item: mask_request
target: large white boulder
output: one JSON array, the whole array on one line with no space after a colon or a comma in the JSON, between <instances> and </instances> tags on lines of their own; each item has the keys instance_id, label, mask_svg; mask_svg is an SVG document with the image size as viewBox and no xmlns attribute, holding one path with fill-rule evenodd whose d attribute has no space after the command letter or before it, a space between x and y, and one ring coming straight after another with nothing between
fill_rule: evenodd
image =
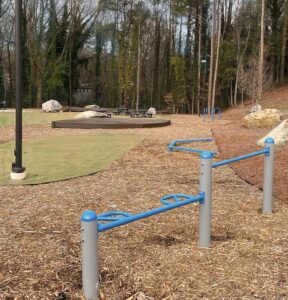
<instances>
[{"instance_id":1,"label":"large white boulder","mask_svg":"<svg viewBox=\"0 0 288 300\"><path fill-rule=\"evenodd\" d=\"M58 112L60 111L62 107L61 105L58 101L54 100L50 100L42 104L42 111L45 112Z\"/></svg>"},{"instance_id":2,"label":"large white boulder","mask_svg":"<svg viewBox=\"0 0 288 300\"><path fill-rule=\"evenodd\" d=\"M264 146L266 137L267 138L270 137L274 138L276 146L283 146L288 140L288 119L285 120L280 123L280 124L267 134L264 138L260 139L257 143L257 145L262 146Z\"/></svg>"},{"instance_id":3,"label":"large white boulder","mask_svg":"<svg viewBox=\"0 0 288 300\"><path fill-rule=\"evenodd\" d=\"M277 125L281 122L281 113L279 110L275 109L265 109L248 115L243 118L243 126L247 128L266 128L273 127Z\"/></svg>"},{"instance_id":4,"label":"large white boulder","mask_svg":"<svg viewBox=\"0 0 288 300\"><path fill-rule=\"evenodd\" d=\"M156 115L156 109L152 107L150 107L147 112L149 114Z\"/></svg>"},{"instance_id":5,"label":"large white boulder","mask_svg":"<svg viewBox=\"0 0 288 300\"><path fill-rule=\"evenodd\" d=\"M108 117L108 115L104 113L93 111L85 111L80 113L75 116L75 119L87 119L100 117L101 118Z\"/></svg>"},{"instance_id":6,"label":"large white boulder","mask_svg":"<svg viewBox=\"0 0 288 300\"><path fill-rule=\"evenodd\" d=\"M249 111L249 113L252 113L257 112L262 110L262 108L260 104L258 104L253 106L252 106Z\"/></svg>"}]
</instances>

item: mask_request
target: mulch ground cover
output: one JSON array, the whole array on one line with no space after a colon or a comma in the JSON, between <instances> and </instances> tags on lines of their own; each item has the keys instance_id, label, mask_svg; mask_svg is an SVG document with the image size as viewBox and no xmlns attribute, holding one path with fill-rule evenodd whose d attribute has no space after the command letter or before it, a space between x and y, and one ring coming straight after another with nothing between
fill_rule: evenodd
<instances>
[{"instance_id":1,"label":"mulch ground cover","mask_svg":"<svg viewBox=\"0 0 288 300\"><path fill-rule=\"evenodd\" d=\"M27 126L24 132L24 137L81 135L110 134L135 134L144 136L144 141L124 156L96 174L70 180L32 186L0 186L0 300L40 299L67 300L82 299L80 217L84 210L91 209L99 213L112 210L121 210L136 213L160 206L159 197L174 193L199 194L199 157L190 153L167 152L167 144L176 139L212 137L212 125L195 116L171 116L172 125L164 128L123 130L88 130L52 129L48 126ZM288 299L288 205L283 201L275 200L273 214L264 216L260 213L262 204L262 191L243 180L227 165L213 170L212 245L210 249L198 249L198 205L192 205L162 214L100 234L99 245L100 279L103 299L115 300L158 299L176 300L201 299ZM0 128L0 142L14 139L14 127ZM192 146L209 150L218 150L214 142ZM220 121L224 127L226 121Z\"/></svg>"},{"instance_id":2,"label":"mulch ground cover","mask_svg":"<svg viewBox=\"0 0 288 300\"><path fill-rule=\"evenodd\" d=\"M219 158L229 158L241 155L261 149L256 143L260 139L270 132L272 128L262 129L248 129L242 126L242 120L245 112L249 107L248 105L244 110L240 107L231 110L221 115L223 116L222 121L216 121L213 133L220 153ZM275 154L274 193L274 197L282 200L288 203L288 146L287 144L283 147L277 147ZM231 166L240 177L250 183L257 186L262 189L263 187L263 157L257 157L245 160L231 165ZM284 105L288 105L288 93L286 89L266 95L261 104L265 107L280 107Z\"/></svg>"}]
</instances>

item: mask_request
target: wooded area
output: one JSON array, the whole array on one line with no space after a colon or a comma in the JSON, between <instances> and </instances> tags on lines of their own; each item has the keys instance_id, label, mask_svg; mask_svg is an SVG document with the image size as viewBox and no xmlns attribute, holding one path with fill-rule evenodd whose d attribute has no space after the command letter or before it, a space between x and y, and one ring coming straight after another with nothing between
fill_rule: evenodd
<instances>
[{"instance_id":1,"label":"wooded area","mask_svg":"<svg viewBox=\"0 0 288 300\"><path fill-rule=\"evenodd\" d=\"M40 107L43 102L50 99L56 99L64 105L76 105L73 94L76 89L87 88L93 89L94 93L93 102L103 107L113 107L146 108L152 106L162 110L168 108L172 112L199 113L203 108L235 106L247 96L255 102L261 97L262 92L276 85L284 85L287 78L288 69L285 65L287 58L288 0L147 0L53 0L23 0L23 67L24 107ZM14 39L15 19L14 0L0 0L0 101L6 100L9 106L14 106L15 82L15 44Z\"/></svg>"}]
</instances>

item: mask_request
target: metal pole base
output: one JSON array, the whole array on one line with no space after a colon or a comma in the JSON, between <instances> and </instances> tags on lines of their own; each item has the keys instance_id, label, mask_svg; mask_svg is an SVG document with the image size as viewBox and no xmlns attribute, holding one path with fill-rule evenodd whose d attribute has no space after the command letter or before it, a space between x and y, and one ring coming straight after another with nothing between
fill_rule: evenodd
<instances>
[{"instance_id":1,"label":"metal pole base","mask_svg":"<svg viewBox=\"0 0 288 300\"><path fill-rule=\"evenodd\" d=\"M19 172L15 172L12 170L10 174L10 178L13 180L24 180L26 177L26 172L24 168L24 171L20 173Z\"/></svg>"}]
</instances>

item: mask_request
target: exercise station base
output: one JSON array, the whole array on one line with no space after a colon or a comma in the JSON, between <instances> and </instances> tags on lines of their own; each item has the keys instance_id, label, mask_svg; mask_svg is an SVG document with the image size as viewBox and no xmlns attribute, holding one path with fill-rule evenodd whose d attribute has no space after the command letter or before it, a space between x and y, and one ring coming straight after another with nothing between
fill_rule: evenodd
<instances>
[{"instance_id":1,"label":"exercise station base","mask_svg":"<svg viewBox=\"0 0 288 300\"><path fill-rule=\"evenodd\" d=\"M13 180L24 180L26 177L26 171L25 171L21 173L17 173L12 171L10 174L10 178Z\"/></svg>"}]
</instances>

